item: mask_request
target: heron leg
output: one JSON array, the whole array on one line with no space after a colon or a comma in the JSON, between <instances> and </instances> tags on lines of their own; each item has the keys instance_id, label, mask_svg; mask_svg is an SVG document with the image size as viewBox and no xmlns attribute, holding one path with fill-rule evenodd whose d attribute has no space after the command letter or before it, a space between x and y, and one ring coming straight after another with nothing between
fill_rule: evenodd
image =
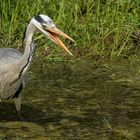
<instances>
[{"instance_id":1,"label":"heron leg","mask_svg":"<svg viewBox=\"0 0 140 140\"><path fill-rule=\"evenodd\" d=\"M19 119L22 120L23 120L21 116L21 110L20 112L21 108L21 92L23 88L23 87L22 83L19 88L16 92L14 96L13 95L13 99L16 109L16 110L18 114Z\"/></svg>"},{"instance_id":2,"label":"heron leg","mask_svg":"<svg viewBox=\"0 0 140 140\"><path fill-rule=\"evenodd\" d=\"M13 98L13 99L17 112L20 112L21 106L21 97L17 97L19 98Z\"/></svg>"},{"instance_id":3,"label":"heron leg","mask_svg":"<svg viewBox=\"0 0 140 140\"><path fill-rule=\"evenodd\" d=\"M22 120L21 113L21 95L18 96L20 97L14 98L13 99L16 109L19 119Z\"/></svg>"}]
</instances>

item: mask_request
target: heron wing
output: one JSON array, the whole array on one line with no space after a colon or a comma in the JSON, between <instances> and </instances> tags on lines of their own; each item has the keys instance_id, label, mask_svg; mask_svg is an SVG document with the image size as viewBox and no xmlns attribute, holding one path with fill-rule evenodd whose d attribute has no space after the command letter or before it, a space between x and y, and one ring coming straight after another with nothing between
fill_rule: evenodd
<instances>
[{"instance_id":1,"label":"heron wing","mask_svg":"<svg viewBox=\"0 0 140 140\"><path fill-rule=\"evenodd\" d=\"M15 61L16 60L21 58L22 54L22 53L17 50L13 48L0 48L0 65L5 64L7 64Z\"/></svg>"},{"instance_id":2,"label":"heron wing","mask_svg":"<svg viewBox=\"0 0 140 140\"><path fill-rule=\"evenodd\" d=\"M19 74L18 73L10 72L10 75L14 74L12 75L14 76L9 77L8 74L9 76L10 66L7 70L5 67L2 66L6 64L10 64L10 63L20 59L22 57L22 53L15 49L11 48L0 48L0 96L4 98L8 98L9 97L13 95L11 94L15 94L15 93L18 89L21 84L22 84L23 88L24 87L27 80L27 73L25 73L20 82L15 82L12 86L8 86L7 88L6 83L7 81L11 81L9 82L12 83L11 79L12 80L14 81L15 78L13 77L17 77L15 76ZM7 92L3 92L6 90L8 90Z\"/></svg>"}]
</instances>

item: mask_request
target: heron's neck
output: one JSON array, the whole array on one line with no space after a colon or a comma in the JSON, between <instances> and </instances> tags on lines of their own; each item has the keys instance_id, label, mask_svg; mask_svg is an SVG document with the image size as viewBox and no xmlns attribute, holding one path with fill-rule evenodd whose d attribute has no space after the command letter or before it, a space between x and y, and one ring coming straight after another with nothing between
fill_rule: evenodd
<instances>
[{"instance_id":1,"label":"heron's neck","mask_svg":"<svg viewBox=\"0 0 140 140\"><path fill-rule=\"evenodd\" d=\"M33 27L32 23L28 23L30 24L27 26L26 32L25 30L25 35L24 42L26 42L22 44L25 44L25 49L22 57L21 58L19 63L21 71L26 71L31 61L34 50L34 44L32 39L35 31L36 30L34 26Z\"/></svg>"},{"instance_id":2,"label":"heron's neck","mask_svg":"<svg viewBox=\"0 0 140 140\"><path fill-rule=\"evenodd\" d=\"M27 28L25 32L25 39L24 37L25 44L25 48L24 52L23 57L22 59L26 61L27 60L29 59L30 55L31 54L33 50L31 49L33 49L31 43L32 45L32 40L35 30L36 30L34 26L30 23L29 24L27 27Z\"/></svg>"}]
</instances>

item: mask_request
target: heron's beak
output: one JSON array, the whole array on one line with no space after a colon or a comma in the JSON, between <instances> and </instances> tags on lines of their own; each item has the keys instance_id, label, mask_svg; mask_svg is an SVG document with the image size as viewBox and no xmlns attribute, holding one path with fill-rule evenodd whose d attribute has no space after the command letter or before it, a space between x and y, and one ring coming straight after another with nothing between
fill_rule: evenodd
<instances>
[{"instance_id":1,"label":"heron's beak","mask_svg":"<svg viewBox=\"0 0 140 140\"><path fill-rule=\"evenodd\" d=\"M73 54L68 50L68 49L58 37L58 35L59 35L72 41L75 42L72 38L57 28L55 27L51 27L53 28L47 28L46 30L49 34L51 38L54 42L58 44L67 52L71 55Z\"/></svg>"}]
</instances>

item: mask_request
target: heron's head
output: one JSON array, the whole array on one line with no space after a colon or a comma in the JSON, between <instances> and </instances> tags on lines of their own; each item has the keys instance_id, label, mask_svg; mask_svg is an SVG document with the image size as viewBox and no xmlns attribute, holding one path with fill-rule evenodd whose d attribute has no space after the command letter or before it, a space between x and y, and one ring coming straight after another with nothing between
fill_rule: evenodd
<instances>
[{"instance_id":1,"label":"heron's head","mask_svg":"<svg viewBox=\"0 0 140 140\"><path fill-rule=\"evenodd\" d=\"M53 22L52 19L45 15L41 15L43 14L39 15L33 18L32 21L32 22L37 29L44 34L50 39L54 42L58 44L67 52L71 55L73 54L68 50L68 49L58 37L58 35L59 35L72 41L74 41L72 38L57 28Z\"/></svg>"}]
</instances>

